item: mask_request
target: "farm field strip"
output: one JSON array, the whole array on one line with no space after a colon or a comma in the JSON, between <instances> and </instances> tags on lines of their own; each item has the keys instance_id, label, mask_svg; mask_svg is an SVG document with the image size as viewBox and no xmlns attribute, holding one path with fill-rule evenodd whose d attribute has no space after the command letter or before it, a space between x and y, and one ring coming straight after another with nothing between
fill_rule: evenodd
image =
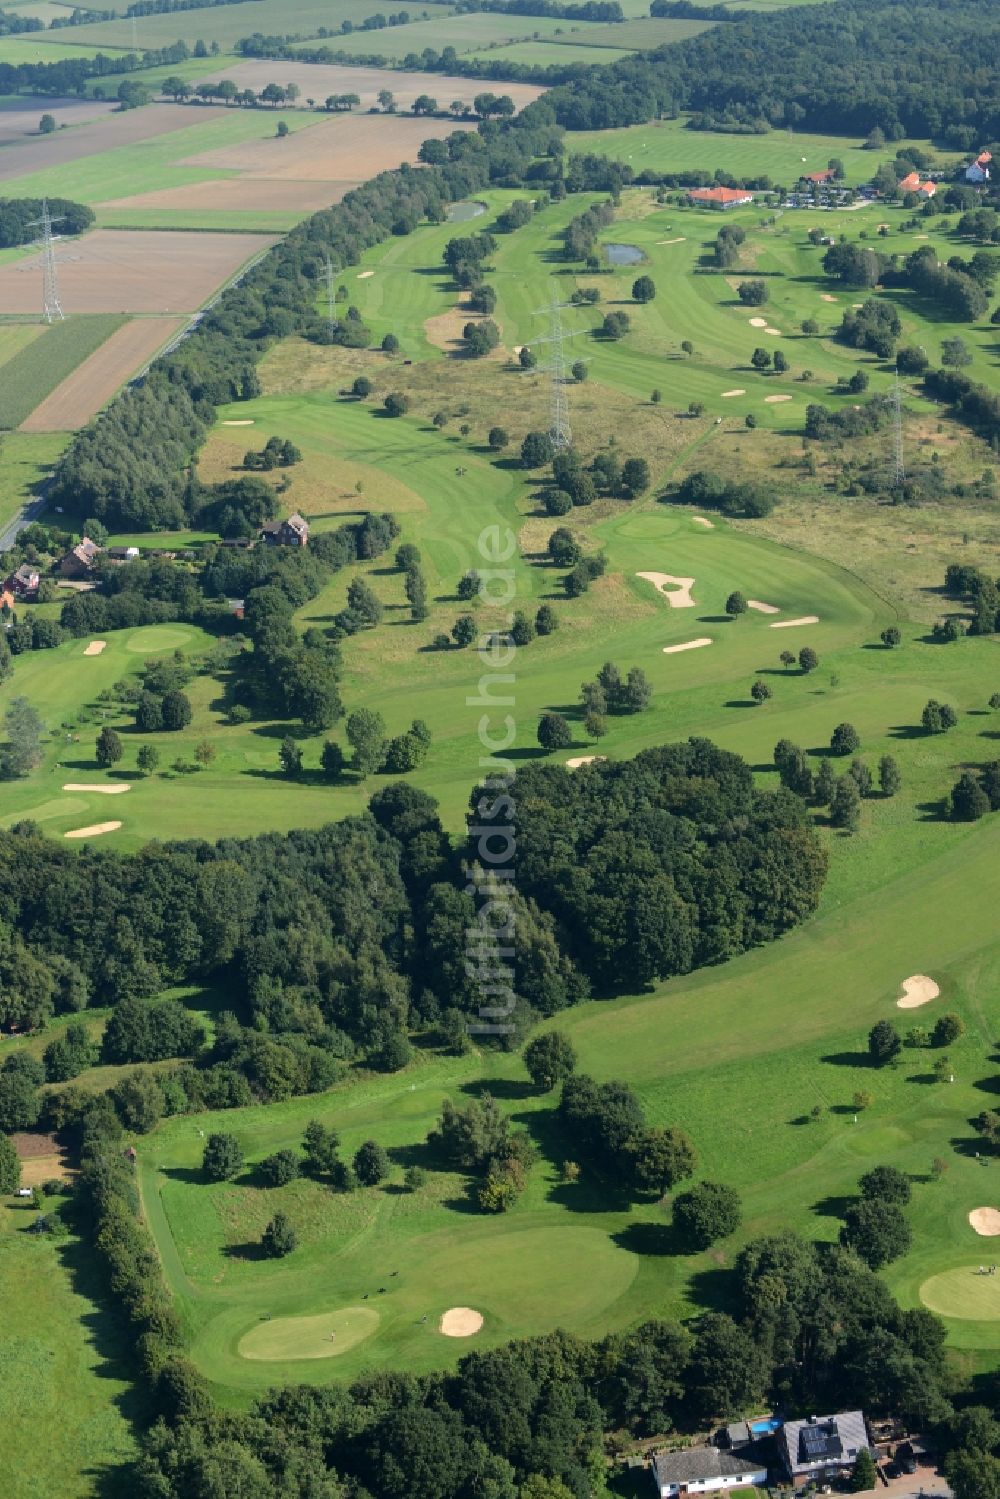
<instances>
[{"instance_id":1,"label":"farm field strip","mask_svg":"<svg viewBox=\"0 0 1000 1499\"><path fill-rule=\"evenodd\" d=\"M289 0L248 0L242 4L229 4L138 17L136 40L140 49L168 46L182 38L192 49L199 39L209 45L216 41L224 52L232 49L237 41L258 31L268 35L283 34L289 29ZM74 37L89 45L130 49L132 45L131 20L123 16L113 20L90 23L74 28ZM331 0L294 0L294 29L307 36L331 25ZM336 0L335 25L346 19L358 26L366 18L386 8L374 0ZM438 15L439 6L434 5L433 14Z\"/></svg>"},{"instance_id":2,"label":"farm field strip","mask_svg":"<svg viewBox=\"0 0 1000 1499\"><path fill-rule=\"evenodd\" d=\"M79 317L45 327L40 336L30 341L4 365L0 388L0 429L17 427L83 362L89 359L122 325L124 319L117 315L108 314L101 316Z\"/></svg>"},{"instance_id":3,"label":"farm field strip","mask_svg":"<svg viewBox=\"0 0 1000 1499\"><path fill-rule=\"evenodd\" d=\"M607 45L597 48L578 45L560 38L551 40L521 41L490 49L475 48L468 55L473 58L499 63L526 64L540 67L579 64L587 66L604 66L632 55L635 49L627 46L618 48ZM508 94L513 86L504 81L502 91Z\"/></svg>"},{"instance_id":4,"label":"farm field strip","mask_svg":"<svg viewBox=\"0 0 1000 1499\"><path fill-rule=\"evenodd\" d=\"M124 384L139 372L186 323L184 318L150 318L134 318L123 324L98 348L53 389L21 424L21 431L35 433L73 431L85 425L114 395Z\"/></svg>"}]
</instances>

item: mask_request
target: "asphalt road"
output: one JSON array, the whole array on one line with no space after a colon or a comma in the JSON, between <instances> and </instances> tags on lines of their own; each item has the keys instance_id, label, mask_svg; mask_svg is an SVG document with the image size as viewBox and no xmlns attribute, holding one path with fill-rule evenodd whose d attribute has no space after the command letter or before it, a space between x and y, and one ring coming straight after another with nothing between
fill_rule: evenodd
<instances>
[{"instance_id":1,"label":"asphalt road","mask_svg":"<svg viewBox=\"0 0 1000 1499\"><path fill-rule=\"evenodd\" d=\"M20 513L0 534L0 553L7 551L13 547L20 532L35 521L45 508L45 501L43 497L32 501L25 505Z\"/></svg>"}]
</instances>

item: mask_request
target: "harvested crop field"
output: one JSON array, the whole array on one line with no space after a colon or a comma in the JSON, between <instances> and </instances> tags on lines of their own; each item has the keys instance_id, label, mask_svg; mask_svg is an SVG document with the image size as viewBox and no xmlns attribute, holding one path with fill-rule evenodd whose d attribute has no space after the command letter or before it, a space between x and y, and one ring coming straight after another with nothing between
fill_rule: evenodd
<instances>
[{"instance_id":1,"label":"harvested crop field","mask_svg":"<svg viewBox=\"0 0 1000 1499\"><path fill-rule=\"evenodd\" d=\"M101 409L131 377L135 375L186 322L184 317L135 319L123 325L52 392L20 426L24 432L52 432L77 430Z\"/></svg>"},{"instance_id":2,"label":"harvested crop field","mask_svg":"<svg viewBox=\"0 0 1000 1499\"><path fill-rule=\"evenodd\" d=\"M102 215L113 209L164 210L240 211L248 208L248 187L246 177L196 183L113 199L96 205ZM339 181L306 181L253 178L252 206L255 210L312 213L328 207L342 198L347 191L358 184L358 179Z\"/></svg>"},{"instance_id":3,"label":"harvested crop field","mask_svg":"<svg viewBox=\"0 0 1000 1499\"><path fill-rule=\"evenodd\" d=\"M376 106L379 90L390 89L399 108L410 108L417 96L428 93L433 83L433 93L440 101L455 98L470 99L482 86L467 78L435 74L430 78L424 73L397 70L321 64L293 63L286 60L281 63L280 74L283 86L293 81L301 89L303 97L323 98L334 93L357 93L360 97L362 110ZM266 60L243 63L220 72L218 76L232 79L239 89L252 88L258 92L275 79L275 63ZM519 111L544 92L538 86L504 81L502 87L494 90L509 95Z\"/></svg>"},{"instance_id":4,"label":"harvested crop field","mask_svg":"<svg viewBox=\"0 0 1000 1499\"><path fill-rule=\"evenodd\" d=\"M120 318L113 315L74 318L43 327L40 335L26 344L3 368L3 379L0 383L0 428L13 429L29 418L39 404L72 375L82 362L88 360L121 326Z\"/></svg>"},{"instance_id":5,"label":"harvested crop field","mask_svg":"<svg viewBox=\"0 0 1000 1499\"><path fill-rule=\"evenodd\" d=\"M73 251L60 268L61 301L66 314L108 312L141 313L193 312L251 258L274 242L273 236L221 233L95 230L73 244ZM41 256L36 256L0 267L0 312L21 313L37 308L41 285Z\"/></svg>"},{"instance_id":6,"label":"harvested crop field","mask_svg":"<svg viewBox=\"0 0 1000 1499\"><path fill-rule=\"evenodd\" d=\"M8 106L0 106L0 145L23 141L25 137L40 140L38 127L41 112L51 113L56 120L58 129L64 126L78 126L108 115L112 109L112 105L105 101L62 98L50 99L46 98L42 112L38 103L25 105L22 99ZM52 137L45 142L51 146Z\"/></svg>"},{"instance_id":7,"label":"harvested crop field","mask_svg":"<svg viewBox=\"0 0 1000 1499\"><path fill-rule=\"evenodd\" d=\"M151 104L139 110L109 113L69 130L44 137L24 138L0 153L0 181L5 181L126 146L137 144L190 126L192 118L184 110L170 104ZM225 109L210 106L199 112L199 122L224 115ZM0 131L6 118L0 114Z\"/></svg>"},{"instance_id":8,"label":"harvested crop field","mask_svg":"<svg viewBox=\"0 0 1000 1499\"><path fill-rule=\"evenodd\" d=\"M283 139L252 140L193 155L178 165L206 171L219 170L242 172L256 179L279 179L281 183L352 183L366 180L405 161L416 162L420 143L431 137L443 138L462 126L448 120L428 121L422 118L354 114L331 118ZM378 73L372 76L392 78L410 76ZM258 201L255 187L254 206L265 206L265 200ZM362 73L372 70L349 69L340 71ZM313 85L321 90L326 86L317 82ZM317 72L337 71L318 67ZM237 67L235 75L245 71Z\"/></svg>"}]
</instances>

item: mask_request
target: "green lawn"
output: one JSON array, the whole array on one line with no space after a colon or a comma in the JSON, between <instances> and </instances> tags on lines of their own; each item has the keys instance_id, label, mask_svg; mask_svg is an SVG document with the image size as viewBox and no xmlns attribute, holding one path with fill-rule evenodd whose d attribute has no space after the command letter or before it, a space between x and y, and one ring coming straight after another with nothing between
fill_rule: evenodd
<instances>
[{"instance_id":1,"label":"green lawn","mask_svg":"<svg viewBox=\"0 0 1000 1499\"><path fill-rule=\"evenodd\" d=\"M412 20L409 24L367 31L359 29L349 34L335 34L323 40L323 45L353 55L380 55L392 60L401 60L411 53L421 53L426 47L439 51L452 45L459 54L471 53L481 48L560 32L569 35L588 30L586 23L570 23L553 18L482 13L473 13L452 17L447 9L435 5L428 20ZM301 45L308 48L319 44L314 40Z\"/></svg>"},{"instance_id":2,"label":"green lawn","mask_svg":"<svg viewBox=\"0 0 1000 1499\"><path fill-rule=\"evenodd\" d=\"M132 1459L135 1449L131 1422L144 1414L132 1382L133 1366L127 1332L111 1312L106 1284L84 1245L74 1237L56 1242L24 1232L36 1213L8 1198L0 1200L0 1416L5 1430L34 1438L23 1440L5 1463L4 1493L12 1499L83 1499L98 1492L120 1499L128 1492L121 1466Z\"/></svg>"},{"instance_id":3,"label":"green lawn","mask_svg":"<svg viewBox=\"0 0 1000 1499\"><path fill-rule=\"evenodd\" d=\"M24 421L49 394L128 319L119 314L77 315L45 327L40 337L24 341L22 347L3 363L4 374L0 396L0 428L14 428ZM0 350L7 334L21 333L21 328L12 327L0 332Z\"/></svg>"},{"instance_id":4,"label":"green lawn","mask_svg":"<svg viewBox=\"0 0 1000 1499\"><path fill-rule=\"evenodd\" d=\"M651 18L647 17L632 19L625 22L603 25L579 26L574 30L572 40L576 45L647 50L686 40L712 28L716 22L665 18Z\"/></svg>"}]
</instances>

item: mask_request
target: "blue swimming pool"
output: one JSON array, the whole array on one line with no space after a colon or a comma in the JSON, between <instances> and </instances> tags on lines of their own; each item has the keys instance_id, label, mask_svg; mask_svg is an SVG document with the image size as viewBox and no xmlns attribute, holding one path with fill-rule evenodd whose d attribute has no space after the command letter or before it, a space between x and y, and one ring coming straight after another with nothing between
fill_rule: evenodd
<instances>
[{"instance_id":1,"label":"blue swimming pool","mask_svg":"<svg viewBox=\"0 0 1000 1499\"><path fill-rule=\"evenodd\" d=\"M749 1428L752 1433L759 1436L769 1435L782 1428L783 1423L780 1419L774 1418L766 1419L755 1421L749 1423Z\"/></svg>"}]
</instances>

